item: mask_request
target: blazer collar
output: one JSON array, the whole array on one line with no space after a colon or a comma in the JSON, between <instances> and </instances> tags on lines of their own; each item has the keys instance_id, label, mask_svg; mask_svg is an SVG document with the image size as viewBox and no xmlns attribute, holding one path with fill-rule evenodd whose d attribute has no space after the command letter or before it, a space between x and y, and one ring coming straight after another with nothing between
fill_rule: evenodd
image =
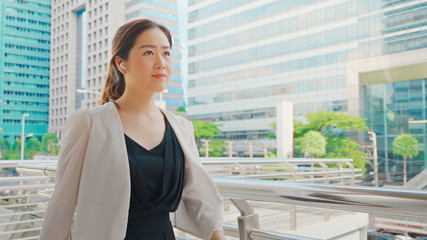
<instances>
[{"instance_id":1,"label":"blazer collar","mask_svg":"<svg viewBox=\"0 0 427 240\"><path fill-rule=\"evenodd\" d=\"M196 156L192 149L190 149L188 137L188 133L186 133L187 130L184 125L179 123L179 116L176 116L171 113L166 109L159 108L165 115L177 138L183 152L186 157L191 156L191 154L194 154L193 156ZM121 120L116 104L114 100L110 100L109 102L105 103L106 107L112 108L112 112L113 111L117 121L119 122L120 128L121 136L123 136L124 132L123 126ZM185 164L186 169L190 165L186 164ZM182 119L185 120L187 119Z\"/></svg>"}]
</instances>

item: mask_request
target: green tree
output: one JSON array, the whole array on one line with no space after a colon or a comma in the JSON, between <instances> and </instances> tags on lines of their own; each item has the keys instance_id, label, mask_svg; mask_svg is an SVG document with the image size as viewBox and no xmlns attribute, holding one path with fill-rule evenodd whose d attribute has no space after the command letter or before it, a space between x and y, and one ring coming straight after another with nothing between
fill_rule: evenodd
<instances>
[{"instance_id":1,"label":"green tree","mask_svg":"<svg viewBox=\"0 0 427 240\"><path fill-rule=\"evenodd\" d=\"M365 163L366 165L367 161L365 157L367 157L367 154L358 150L362 146L356 142L352 140L345 138L340 140L335 143L338 146L334 152L330 152L327 156L329 158L348 158L353 159L353 163L352 163L355 168L359 168L362 169L362 173L366 173L366 168ZM338 165L336 164L326 164L331 167L335 167Z\"/></svg>"},{"instance_id":2,"label":"green tree","mask_svg":"<svg viewBox=\"0 0 427 240\"><path fill-rule=\"evenodd\" d=\"M226 147L223 140L221 139L215 139L216 135L220 133L221 133L221 131L218 127L218 126L213 123L205 121L195 120L192 122L194 127L195 135L196 142L200 142L200 139L212 139L212 140L209 144L209 149L210 149L214 150L210 152L209 151L208 156L213 157L218 157L222 156L222 152L226 150ZM205 148L203 144L200 148L200 152L204 151Z\"/></svg>"},{"instance_id":3,"label":"green tree","mask_svg":"<svg viewBox=\"0 0 427 240\"><path fill-rule=\"evenodd\" d=\"M59 148L57 144L58 142L57 136L53 133L47 133L43 136L42 141L42 149L41 149L43 153L52 154L57 154L57 151Z\"/></svg>"},{"instance_id":4,"label":"green tree","mask_svg":"<svg viewBox=\"0 0 427 240\"><path fill-rule=\"evenodd\" d=\"M180 107L178 108L177 108L174 114L180 116L181 116L188 120L188 119L186 111L184 107Z\"/></svg>"},{"instance_id":5,"label":"green tree","mask_svg":"<svg viewBox=\"0 0 427 240\"><path fill-rule=\"evenodd\" d=\"M326 111L321 110L316 113L309 112L307 115L307 119L308 123L306 124L302 124L298 122L294 125L295 133L302 135L311 130L323 131L324 130L329 130L333 127L343 130L366 130L369 128L366 126L365 119L359 117L337 112L331 111L326 112Z\"/></svg>"},{"instance_id":6,"label":"green tree","mask_svg":"<svg viewBox=\"0 0 427 240\"><path fill-rule=\"evenodd\" d=\"M19 160L21 157L20 151L21 147L21 140L17 139L15 139L11 145L8 151L7 152L7 157L3 159L12 160Z\"/></svg>"},{"instance_id":7,"label":"green tree","mask_svg":"<svg viewBox=\"0 0 427 240\"><path fill-rule=\"evenodd\" d=\"M25 142L24 150L25 150L24 154L24 158L27 159L31 159L36 153L41 151L42 147L42 145L38 139L36 138L32 138Z\"/></svg>"},{"instance_id":8,"label":"green tree","mask_svg":"<svg viewBox=\"0 0 427 240\"><path fill-rule=\"evenodd\" d=\"M209 149L211 149L214 151L209 151L208 154L209 157L222 157L223 153L226 149L226 147L223 140L221 139L212 139L212 140L209 144ZM203 144L200 148L200 154L203 156L205 156L205 147Z\"/></svg>"},{"instance_id":9,"label":"green tree","mask_svg":"<svg viewBox=\"0 0 427 240\"><path fill-rule=\"evenodd\" d=\"M205 121L195 120L192 122L194 127L195 133L195 139L198 140L202 138L214 138L217 134L221 133L221 131L218 127L218 126L213 123Z\"/></svg>"},{"instance_id":10,"label":"green tree","mask_svg":"<svg viewBox=\"0 0 427 240\"><path fill-rule=\"evenodd\" d=\"M270 123L268 126L272 129L267 133L267 137L270 139L276 139L277 123L275 122Z\"/></svg>"},{"instance_id":11,"label":"green tree","mask_svg":"<svg viewBox=\"0 0 427 240\"><path fill-rule=\"evenodd\" d=\"M185 108L181 106L182 107L180 107L175 111L178 112L186 112Z\"/></svg>"},{"instance_id":12,"label":"green tree","mask_svg":"<svg viewBox=\"0 0 427 240\"><path fill-rule=\"evenodd\" d=\"M321 157L325 155L326 153L326 148L327 142L325 137L320 132L311 130L307 132L306 132L302 138L301 141L301 150L304 154L305 157Z\"/></svg>"},{"instance_id":13,"label":"green tree","mask_svg":"<svg viewBox=\"0 0 427 240\"><path fill-rule=\"evenodd\" d=\"M1 155L0 159L8 159L9 151L10 153L11 146L10 142L6 139L2 139L1 141L0 139L0 151Z\"/></svg>"},{"instance_id":14,"label":"green tree","mask_svg":"<svg viewBox=\"0 0 427 240\"><path fill-rule=\"evenodd\" d=\"M300 151L300 155L302 155L301 150L301 145L304 134L310 131L316 131L320 132L325 136L327 141L326 150L326 155L323 157L330 158L350 158L354 160L353 163L354 166L362 169L364 174L366 171L365 165L368 161L364 158L366 154L360 151L360 144L348 138L346 135L349 131L356 131L367 130L368 128L365 123L365 119L359 118L361 117L330 111L328 112L321 110L316 113L307 113L307 123L303 123L298 121L294 121L295 145L295 150ZM334 167L338 164L328 164L329 167Z\"/></svg>"},{"instance_id":15,"label":"green tree","mask_svg":"<svg viewBox=\"0 0 427 240\"><path fill-rule=\"evenodd\" d=\"M418 149L418 141L416 138L409 134L401 134L395 138L392 144L393 146L393 153L397 155L401 155L403 157L404 163L404 171L403 169L404 177L404 185L406 185L407 179L407 173L406 169L407 163L407 158L411 158L411 159L419 154Z\"/></svg>"}]
</instances>

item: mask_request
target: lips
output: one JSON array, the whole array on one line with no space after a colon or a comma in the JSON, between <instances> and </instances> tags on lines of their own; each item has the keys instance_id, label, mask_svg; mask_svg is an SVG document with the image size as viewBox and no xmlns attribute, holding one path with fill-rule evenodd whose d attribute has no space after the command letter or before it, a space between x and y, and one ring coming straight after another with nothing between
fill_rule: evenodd
<instances>
[{"instance_id":1,"label":"lips","mask_svg":"<svg viewBox=\"0 0 427 240\"><path fill-rule=\"evenodd\" d=\"M152 75L153 77L161 79L167 76L164 74L155 74L157 75Z\"/></svg>"}]
</instances>

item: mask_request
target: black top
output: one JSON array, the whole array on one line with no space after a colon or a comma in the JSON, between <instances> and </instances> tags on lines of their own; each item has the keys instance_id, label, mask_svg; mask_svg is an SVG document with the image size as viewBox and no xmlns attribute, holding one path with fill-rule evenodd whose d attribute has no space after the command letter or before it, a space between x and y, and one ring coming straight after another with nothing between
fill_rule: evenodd
<instances>
[{"instance_id":1,"label":"black top","mask_svg":"<svg viewBox=\"0 0 427 240\"><path fill-rule=\"evenodd\" d=\"M125 138L130 170L131 184L131 194L127 229L126 240L130 239L141 240L145 239L156 240L166 240L175 239L172 226L169 217L169 212L175 212L179 204L181 198L184 178L184 166L185 164L184 155L177 139L166 117L164 116L166 127L165 134L161 143L150 150L147 150L125 134Z\"/></svg>"}]
</instances>

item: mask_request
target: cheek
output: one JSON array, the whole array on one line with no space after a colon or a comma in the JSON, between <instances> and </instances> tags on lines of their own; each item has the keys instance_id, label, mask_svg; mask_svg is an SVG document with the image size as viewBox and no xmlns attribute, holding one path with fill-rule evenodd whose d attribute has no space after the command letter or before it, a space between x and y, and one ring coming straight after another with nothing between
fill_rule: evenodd
<instances>
[{"instance_id":1,"label":"cheek","mask_svg":"<svg viewBox=\"0 0 427 240\"><path fill-rule=\"evenodd\" d=\"M144 69L145 69L149 68L150 64L147 60L148 59L137 58L139 59L135 59L133 62L134 69L139 72L140 71Z\"/></svg>"},{"instance_id":2,"label":"cheek","mask_svg":"<svg viewBox=\"0 0 427 240\"><path fill-rule=\"evenodd\" d=\"M172 71L174 62L173 61L171 58L167 63L167 66L168 70Z\"/></svg>"}]
</instances>

